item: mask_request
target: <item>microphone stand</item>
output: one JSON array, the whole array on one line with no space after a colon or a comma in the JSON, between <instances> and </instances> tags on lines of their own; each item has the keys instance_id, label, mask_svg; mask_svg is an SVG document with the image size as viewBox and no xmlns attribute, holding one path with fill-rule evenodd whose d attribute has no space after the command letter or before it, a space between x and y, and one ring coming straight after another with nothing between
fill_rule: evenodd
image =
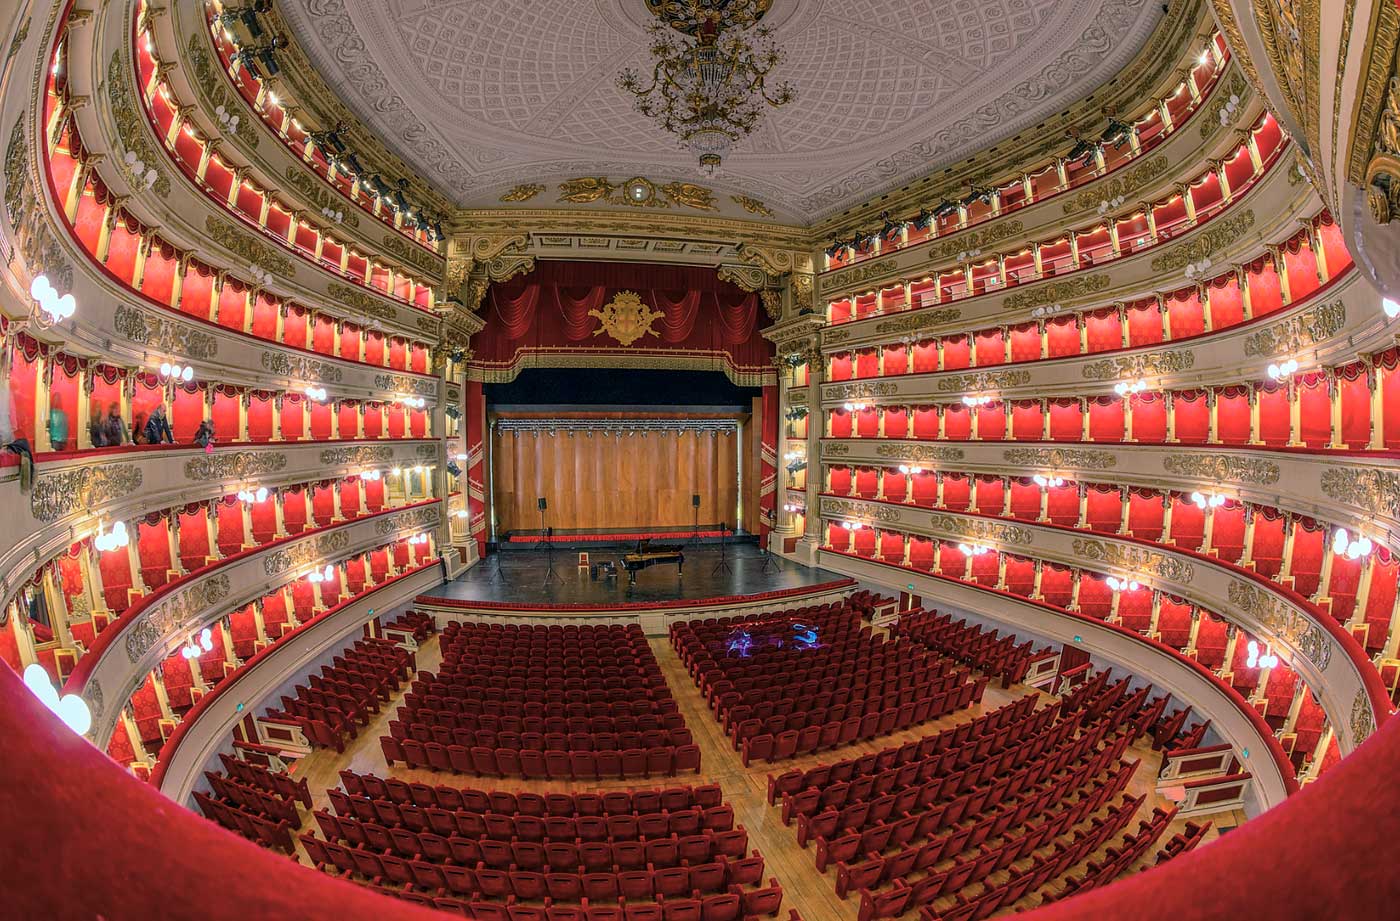
<instances>
[{"instance_id":1,"label":"microphone stand","mask_svg":"<svg viewBox=\"0 0 1400 921\"><path fill-rule=\"evenodd\" d=\"M722 522L720 526L721 534L721 554L719 560L711 575L723 572L729 575L732 571L727 561L726 549L727 545L727 524Z\"/></svg>"}]
</instances>

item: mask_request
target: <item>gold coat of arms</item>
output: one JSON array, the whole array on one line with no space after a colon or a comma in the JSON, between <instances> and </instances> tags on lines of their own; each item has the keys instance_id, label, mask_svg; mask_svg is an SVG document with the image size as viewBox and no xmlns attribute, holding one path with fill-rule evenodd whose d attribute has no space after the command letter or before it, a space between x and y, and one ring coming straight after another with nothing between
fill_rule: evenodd
<instances>
[{"instance_id":1,"label":"gold coat of arms","mask_svg":"<svg viewBox=\"0 0 1400 921\"><path fill-rule=\"evenodd\" d=\"M656 320L660 319L665 315L648 307L635 292L621 291L601 310L590 310L589 315L598 318L603 326L593 333L597 336L606 333L624 346L629 346L640 338L656 334L652 327Z\"/></svg>"}]
</instances>

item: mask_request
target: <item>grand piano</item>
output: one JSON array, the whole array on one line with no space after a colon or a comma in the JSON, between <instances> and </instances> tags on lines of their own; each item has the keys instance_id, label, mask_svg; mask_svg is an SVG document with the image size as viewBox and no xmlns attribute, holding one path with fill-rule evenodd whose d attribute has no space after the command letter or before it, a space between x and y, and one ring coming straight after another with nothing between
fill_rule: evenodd
<instances>
[{"instance_id":1,"label":"grand piano","mask_svg":"<svg viewBox=\"0 0 1400 921\"><path fill-rule=\"evenodd\" d=\"M652 545L649 540L639 541L634 551L626 554L622 557L622 564L629 576L629 583L635 584L637 571L653 566L674 563L678 566L678 576L683 572L684 559L683 545Z\"/></svg>"}]
</instances>

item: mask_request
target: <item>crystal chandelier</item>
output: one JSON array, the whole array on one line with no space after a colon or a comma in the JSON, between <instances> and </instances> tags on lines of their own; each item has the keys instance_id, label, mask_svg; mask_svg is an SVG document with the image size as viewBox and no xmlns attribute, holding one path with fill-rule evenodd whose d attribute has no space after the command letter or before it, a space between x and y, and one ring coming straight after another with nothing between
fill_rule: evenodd
<instances>
[{"instance_id":1,"label":"crystal chandelier","mask_svg":"<svg viewBox=\"0 0 1400 921\"><path fill-rule=\"evenodd\" d=\"M771 29L757 24L772 0L675 0L664 4L666 14L647 29L652 40L650 51L655 63L649 86L634 67L623 70L618 79L619 87L635 96L635 109L680 138L684 146L697 155L701 166L712 172L734 143L755 131L767 106L779 107L795 99L795 91L787 81L770 94L765 81L784 55L773 43Z\"/></svg>"}]
</instances>

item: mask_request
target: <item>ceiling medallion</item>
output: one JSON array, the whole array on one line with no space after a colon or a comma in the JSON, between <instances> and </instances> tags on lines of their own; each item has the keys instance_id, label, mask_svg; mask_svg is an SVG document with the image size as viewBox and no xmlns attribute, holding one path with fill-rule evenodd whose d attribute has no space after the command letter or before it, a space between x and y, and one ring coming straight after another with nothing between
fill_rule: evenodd
<instances>
[{"instance_id":1,"label":"ceiling medallion","mask_svg":"<svg viewBox=\"0 0 1400 921\"><path fill-rule=\"evenodd\" d=\"M682 206L705 211L718 211L713 190L693 183L672 182L659 186L644 177L634 177L619 185L611 183L607 177L582 177L568 180L559 185L559 203L590 204L600 202L634 207L663 208Z\"/></svg>"},{"instance_id":2,"label":"ceiling medallion","mask_svg":"<svg viewBox=\"0 0 1400 921\"><path fill-rule=\"evenodd\" d=\"M654 64L649 86L635 68L627 68L618 76L618 86L635 97L635 110L657 121L663 129L677 136L685 147L697 155L701 166L713 172L733 144L755 131L767 107L780 107L794 100L796 93L790 83L782 82L770 96L764 82L785 55L773 44L771 28L757 24L771 5L771 0L644 0L658 20L648 27Z\"/></svg>"},{"instance_id":3,"label":"ceiling medallion","mask_svg":"<svg viewBox=\"0 0 1400 921\"><path fill-rule=\"evenodd\" d=\"M653 310L643 303L636 293L629 291L621 291L601 311L596 309L589 311L589 315L601 320L601 328L593 332L595 336L606 333L624 346L629 346L637 340L650 335L656 335L651 326L665 315L661 312Z\"/></svg>"}]
</instances>

